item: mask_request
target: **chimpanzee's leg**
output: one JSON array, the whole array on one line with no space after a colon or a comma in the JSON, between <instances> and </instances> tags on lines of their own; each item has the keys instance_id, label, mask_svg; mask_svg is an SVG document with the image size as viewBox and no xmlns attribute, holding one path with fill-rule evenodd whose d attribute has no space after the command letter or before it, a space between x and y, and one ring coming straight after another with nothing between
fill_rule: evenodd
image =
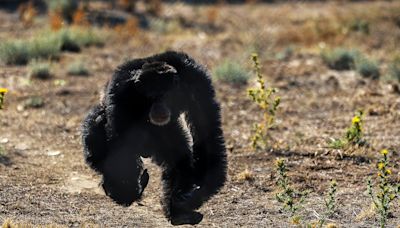
<instances>
[{"instance_id":1,"label":"chimpanzee's leg","mask_svg":"<svg viewBox=\"0 0 400 228\"><path fill-rule=\"evenodd\" d=\"M191 208L187 208L185 203L187 199L197 188L194 177L193 168L193 159L191 149L186 135L177 121L174 120L165 126L156 126L153 135L157 139L158 149L153 159L163 168L162 174L163 188L164 192L162 202L165 215L170 220L173 225L186 224L198 224L202 219L202 215Z\"/></svg>"},{"instance_id":2,"label":"chimpanzee's leg","mask_svg":"<svg viewBox=\"0 0 400 228\"><path fill-rule=\"evenodd\" d=\"M195 209L199 207L213 195L217 193L224 184L226 177L227 162L225 144L221 127L220 112L220 108L211 92L203 94L199 93L207 90L197 89L198 93L194 94L196 100L188 105L189 109L188 114L189 121L192 125L194 133L193 158L194 160L194 175L196 179L196 183L200 188L196 191L194 191L192 195L187 201L187 206Z\"/></svg>"}]
</instances>

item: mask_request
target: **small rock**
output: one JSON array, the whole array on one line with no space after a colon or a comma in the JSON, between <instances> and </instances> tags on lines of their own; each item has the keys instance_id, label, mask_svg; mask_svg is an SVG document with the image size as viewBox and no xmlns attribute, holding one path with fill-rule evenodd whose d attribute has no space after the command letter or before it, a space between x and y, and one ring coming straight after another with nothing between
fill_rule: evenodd
<instances>
[{"instance_id":1,"label":"small rock","mask_svg":"<svg viewBox=\"0 0 400 228\"><path fill-rule=\"evenodd\" d=\"M4 138L0 140L1 145L2 144L5 144L9 142L9 139L8 138Z\"/></svg>"},{"instance_id":2,"label":"small rock","mask_svg":"<svg viewBox=\"0 0 400 228\"><path fill-rule=\"evenodd\" d=\"M24 111L24 106L22 105L18 105L17 107L17 111L21 112Z\"/></svg>"},{"instance_id":3,"label":"small rock","mask_svg":"<svg viewBox=\"0 0 400 228\"><path fill-rule=\"evenodd\" d=\"M292 68L296 68L300 66L301 64L300 60L294 60L290 62L289 61L288 67Z\"/></svg>"},{"instance_id":4,"label":"small rock","mask_svg":"<svg viewBox=\"0 0 400 228\"><path fill-rule=\"evenodd\" d=\"M310 66L315 65L315 60L311 59L307 59L305 63L306 65Z\"/></svg>"},{"instance_id":5,"label":"small rock","mask_svg":"<svg viewBox=\"0 0 400 228\"><path fill-rule=\"evenodd\" d=\"M48 151L47 154L49 156L57 156L61 154L61 152L59 151Z\"/></svg>"},{"instance_id":6,"label":"small rock","mask_svg":"<svg viewBox=\"0 0 400 228\"><path fill-rule=\"evenodd\" d=\"M25 143L20 143L16 145L15 144L15 149L18 150L23 151L28 149L30 147Z\"/></svg>"}]
</instances>

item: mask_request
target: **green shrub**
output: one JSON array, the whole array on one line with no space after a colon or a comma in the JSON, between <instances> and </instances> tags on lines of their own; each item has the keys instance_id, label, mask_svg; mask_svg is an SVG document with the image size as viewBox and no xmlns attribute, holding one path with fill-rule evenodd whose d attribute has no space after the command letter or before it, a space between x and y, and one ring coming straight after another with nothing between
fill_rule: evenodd
<instances>
[{"instance_id":1,"label":"green shrub","mask_svg":"<svg viewBox=\"0 0 400 228\"><path fill-rule=\"evenodd\" d=\"M85 76L89 75L89 71L88 70L85 66L81 61L77 61L72 63L67 67L68 74L71 75L81 76Z\"/></svg>"},{"instance_id":2,"label":"green shrub","mask_svg":"<svg viewBox=\"0 0 400 228\"><path fill-rule=\"evenodd\" d=\"M81 47L85 47L94 46L100 47L104 45L104 38L102 38L99 34L99 32L92 29L70 28L68 32L70 33L70 38L75 42Z\"/></svg>"},{"instance_id":3,"label":"green shrub","mask_svg":"<svg viewBox=\"0 0 400 228\"><path fill-rule=\"evenodd\" d=\"M44 33L38 36L31 41L26 41L29 42L29 53L30 59L56 59L59 57L61 50L61 41L58 36L57 34L51 34L49 31L48 33Z\"/></svg>"},{"instance_id":4,"label":"green shrub","mask_svg":"<svg viewBox=\"0 0 400 228\"><path fill-rule=\"evenodd\" d=\"M32 77L42 79L47 79L51 77L52 76L51 71L51 67L50 63L44 62L40 62L34 61L29 65L30 69L30 77Z\"/></svg>"},{"instance_id":5,"label":"green shrub","mask_svg":"<svg viewBox=\"0 0 400 228\"><path fill-rule=\"evenodd\" d=\"M72 37L69 29L63 29L58 32L58 36L60 40L61 44L61 50L63 51L80 52L81 48L81 46L77 41L77 40Z\"/></svg>"},{"instance_id":6,"label":"green shrub","mask_svg":"<svg viewBox=\"0 0 400 228\"><path fill-rule=\"evenodd\" d=\"M180 21L176 19L170 20L155 18L156 19L151 19L149 25L150 29L159 33L163 34L174 33L180 30L181 30L182 26Z\"/></svg>"},{"instance_id":7,"label":"green shrub","mask_svg":"<svg viewBox=\"0 0 400 228\"><path fill-rule=\"evenodd\" d=\"M231 60L225 60L222 64L217 66L213 71L213 74L215 78L219 81L235 84L247 84L247 82L250 76L249 74L246 70L242 68L240 64Z\"/></svg>"},{"instance_id":8,"label":"green shrub","mask_svg":"<svg viewBox=\"0 0 400 228\"><path fill-rule=\"evenodd\" d=\"M367 58L363 56L358 52L354 50L348 50L341 48L337 48L332 50L325 50L321 52L322 59L327 66L332 69L337 70L350 70L354 69L362 76L367 78L378 79L380 76L380 71L378 63Z\"/></svg>"},{"instance_id":9,"label":"green shrub","mask_svg":"<svg viewBox=\"0 0 400 228\"><path fill-rule=\"evenodd\" d=\"M25 100L24 105L24 107L29 108L40 108L44 106L44 102L42 98L38 96L34 96L32 97L31 97Z\"/></svg>"},{"instance_id":10,"label":"green shrub","mask_svg":"<svg viewBox=\"0 0 400 228\"><path fill-rule=\"evenodd\" d=\"M7 41L0 45L0 59L7 64L24 65L33 59L57 59L62 51L79 51L81 47L96 46L100 46L104 45L104 38L101 37L98 32L91 29L85 30L78 28L69 28L58 31L59 32L46 31L39 34L34 38L30 40L25 40Z\"/></svg>"},{"instance_id":11,"label":"green shrub","mask_svg":"<svg viewBox=\"0 0 400 228\"><path fill-rule=\"evenodd\" d=\"M361 58L357 59L355 67L356 67L356 71L362 76L368 78L374 79L378 79L380 76L380 70L377 62L369 60L370 59L359 57Z\"/></svg>"},{"instance_id":12,"label":"green shrub","mask_svg":"<svg viewBox=\"0 0 400 228\"><path fill-rule=\"evenodd\" d=\"M288 46L290 47L287 47L281 51L277 53L276 53L275 57L276 59L281 61L284 60L288 60L294 53L294 47L292 46Z\"/></svg>"},{"instance_id":13,"label":"green shrub","mask_svg":"<svg viewBox=\"0 0 400 228\"><path fill-rule=\"evenodd\" d=\"M367 35L370 33L369 22L365 20L360 19L356 19L350 23L349 28L351 31L360 32Z\"/></svg>"},{"instance_id":14,"label":"green shrub","mask_svg":"<svg viewBox=\"0 0 400 228\"><path fill-rule=\"evenodd\" d=\"M321 52L321 56L323 60L328 66L330 68L336 70L349 70L353 68L354 67L357 55L357 52L352 50L348 50L341 48L337 48L333 50L325 50Z\"/></svg>"},{"instance_id":15,"label":"green shrub","mask_svg":"<svg viewBox=\"0 0 400 228\"><path fill-rule=\"evenodd\" d=\"M0 158L5 155L5 152L2 146L0 144Z\"/></svg>"},{"instance_id":16,"label":"green shrub","mask_svg":"<svg viewBox=\"0 0 400 228\"><path fill-rule=\"evenodd\" d=\"M396 60L389 64L388 68L387 77L386 75L387 80L392 81L400 82L400 59L398 60Z\"/></svg>"},{"instance_id":17,"label":"green shrub","mask_svg":"<svg viewBox=\"0 0 400 228\"><path fill-rule=\"evenodd\" d=\"M16 40L18 41L7 41L1 44L0 47L0 59L5 63L9 65L23 65L27 64L30 58L29 49L29 45L27 42L20 40Z\"/></svg>"},{"instance_id":18,"label":"green shrub","mask_svg":"<svg viewBox=\"0 0 400 228\"><path fill-rule=\"evenodd\" d=\"M70 51L79 52L82 47L97 46L99 47L104 45L104 40L105 39L100 36L99 32L93 29L84 29L75 27L71 28L66 28L62 29L55 33L55 35L60 42L61 46L61 50L66 51Z\"/></svg>"}]
</instances>

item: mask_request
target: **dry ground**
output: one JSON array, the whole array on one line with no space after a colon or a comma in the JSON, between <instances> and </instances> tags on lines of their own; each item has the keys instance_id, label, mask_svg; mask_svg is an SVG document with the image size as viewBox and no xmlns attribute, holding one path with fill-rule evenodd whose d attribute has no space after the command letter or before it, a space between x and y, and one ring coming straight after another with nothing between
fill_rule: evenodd
<instances>
[{"instance_id":1,"label":"dry ground","mask_svg":"<svg viewBox=\"0 0 400 228\"><path fill-rule=\"evenodd\" d=\"M289 174L296 188L313 190L300 212L304 222L316 221L324 209L323 197L331 179L338 181L338 211L328 221L343 227L376 227L377 223L370 209L370 200L365 194L367 177L375 174L375 164L380 149L388 148L396 152L392 155L394 180L400 181L400 94L388 83L363 79L354 71L338 72L326 69L319 56L318 47L338 45L357 48L380 61L383 70L392 56L400 53L400 29L394 22L393 11L399 18L400 6L396 1L354 3L315 3L201 6L196 8L183 4L165 5L163 15L170 18L181 17L193 26L185 27L172 23L168 31L142 31L129 37L111 37L104 48L89 48L78 54L63 54L60 60L53 65L54 78L50 80L28 80L28 67L0 65L0 87L9 88L5 109L0 111L0 144L5 149L0 159L0 223L9 218L17 223L46 224L58 224L64 226L100 225L106 227L169 227L159 205L160 183L159 169L146 160L151 178L142 201L127 208L120 207L107 198L98 186L99 177L84 164L80 139L80 124L88 109L98 101L99 91L117 66L126 58L140 57L169 49L186 51L201 63L211 69L226 58L235 59L246 67L250 65L249 54L255 50L261 54L264 75L268 83L278 88L283 101L277 116L277 126L271 133L274 138L273 150L255 152L248 146L252 124L260 119L260 111L246 97L246 88L254 85L254 78L246 87L214 82L222 108L223 127L228 148L229 166L229 178L223 190L199 210L206 215L199 227L290 227L288 214L280 210L281 206L275 199L276 192L274 162L278 156L287 159ZM327 139L341 137L348 126L354 113L359 108L366 110L365 125L365 137L372 147L348 151L334 150L327 147ZM25 28L15 15L0 10L0 38L32 37L47 21L39 18L33 27ZM338 33L333 27L356 16L371 20L371 35ZM66 65L78 58L82 59L91 72L89 77L67 76ZM45 102L42 108L23 108L24 101L32 96L41 96ZM290 44L295 44L295 53L283 61L272 57ZM400 225L399 200L393 204L394 212L389 220L389 227ZM310 28L317 18L322 19L328 35L315 34ZM251 172L253 180L247 181L236 177L247 168ZM55 79L66 80L65 86L55 85Z\"/></svg>"}]
</instances>

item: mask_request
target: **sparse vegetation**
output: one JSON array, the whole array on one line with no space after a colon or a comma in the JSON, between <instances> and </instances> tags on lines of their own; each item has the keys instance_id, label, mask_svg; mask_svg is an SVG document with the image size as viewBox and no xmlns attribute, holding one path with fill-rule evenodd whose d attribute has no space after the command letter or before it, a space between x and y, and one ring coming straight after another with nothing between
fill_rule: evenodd
<instances>
[{"instance_id":1,"label":"sparse vegetation","mask_svg":"<svg viewBox=\"0 0 400 228\"><path fill-rule=\"evenodd\" d=\"M9 65L23 65L27 64L30 58L30 52L29 45L27 42L19 40L15 40L17 41L7 41L1 44L0 45L0 57L3 62Z\"/></svg>"},{"instance_id":2,"label":"sparse vegetation","mask_svg":"<svg viewBox=\"0 0 400 228\"><path fill-rule=\"evenodd\" d=\"M223 82L224 82L241 85L246 84L249 78L249 74L246 70L242 68L241 64L231 60L226 60L221 64L219 65L213 70L213 74L216 80Z\"/></svg>"},{"instance_id":3,"label":"sparse vegetation","mask_svg":"<svg viewBox=\"0 0 400 228\"><path fill-rule=\"evenodd\" d=\"M369 35L370 33L370 25L368 21L361 19L355 19L350 23L349 28L351 31L360 32L366 35Z\"/></svg>"},{"instance_id":4,"label":"sparse vegetation","mask_svg":"<svg viewBox=\"0 0 400 228\"><path fill-rule=\"evenodd\" d=\"M79 42L75 39L76 38L71 36L71 30L69 29L64 29L58 31L61 42L61 50L63 51L80 52L81 48L82 45L78 43Z\"/></svg>"},{"instance_id":5,"label":"sparse vegetation","mask_svg":"<svg viewBox=\"0 0 400 228\"><path fill-rule=\"evenodd\" d=\"M5 94L9 91L5 88L0 88L0 109L3 109L4 102L5 96Z\"/></svg>"},{"instance_id":6,"label":"sparse vegetation","mask_svg":"<svg viewBox=\"0 0 400 228\"><path fill-rule=\"evenodd\" d=\"M341 48L336 48L332 50L324 50L321 52L321 56L323 60L328 66L328 67L332 69L341 71L342 70L349 70L353 68L354 68L356 59L357 57L357 52L353 50L349 50Z\"/></svg>"},{"instance_id":7,"label":"sparse vegetation","mask_svg":"<svg viewBox=\"0 0 400 228\"><path fill-rule=\"evenodd\" d=\"M371 178L372 177L368 178L367 185L367 190L368 194L371 198L374 205L380 217L379 220L381 228L386 227L388 217L391 210L391 205L394 200L399 197L400 189L400 183L395 184L391 184L390 179L392 172L389 166L389 152L387 149L383 149L380 153L382 157L377 164L378 172L377 174L379 179L378 190L376 193L374 190L374 185Z\"/></svg>"},{"instance_id":8,"label":"sparse vegetation","mask_svg":"<svg viewBox=\"0 0 400 228\"><path fill-rule=\"evenodd\" d=\"M46 62L42 62L34 61L29 65L30 71L30 77L41 79L47 79L51 77L52 76L51 71L51 67L50 63Z\"/></svg>"},{"instance_id":9,"label":"sparse vegetation","mask_svg":"<svg viewBox=\"0 0 400 228\"><path fill-rule=\"evenodd\" d=\"M33 96L25 100L24 105L25 108L40 108L44 106L44 102L42 97L38 96Z\"/></svg>"},{"instance_id":10,"label":"sparse vegetation","mask_svg":"<svg viewBox=\"0 0 400 228\"><path fill-rule=\"evenodd\" d=\"M335 212L336 208L336 198L337 186L337 182L334 180L333 179L330 183L329 189L326 197L324 200L326 210L327 211L323 212L322 218L319 221L319 227L322 227L325 223L327 218L331 217Z\"/></svg>"},{"instance_id":11,"label":"sparse vegetation","mask_svg":"<svg viewBox=\"0 0 400 228\"><path fill-rule=\"evenodd\" d=\"M60 39L59 38L58 34L54 34L50 32L46 32L36 37L32 40L27 41L29 46L29 58L32 59L56 59L59 57L61 50L61 46L62 44Z\"/></svg>"},{"instance_id":12,"label":"sparse vegetation","mask_svg":"<svg viewBox=\"0 0 400 228\"><path fill-rule=\"evenodd\" d=\"M262 122L253 126L253 130L254 132L251 138L251 144L254 149L261 148L265 148L268 144L268 140L271 138L268 134L270 129L274 126L275 120L276 112L280 103L280 97L275 95L276 89L272 87L266 87L263 77L261 73L261 69L258 58L258 54L253 54L252 59L254 66L256 77L257 75L258 88L251 88L248 90L248 94L252 100L257 104L263 113L263 117Z\"/></svg>"},{"instance_id":13,"label":"sparse vegetation","mask_svg":"<svg viewBox=\"0 0 400 228\"><path fill-rule=\"evenodd\" d=\"M245 170L236 175L237 180L242 182L245 181L253 181L255 177L254 178L254 173L247 168Z\"/></svg>"},{"instance_id":14,"label":"sparse vegetation","mask_svg":"<svg viewBox=\"0 0 400 228\"><path fill-rule=\"evenodd\" d=\"M182 26L179 20L174 19L170 20L159 18L155 18L150 20L150 27L152 30L162 34L166 34L178 32L180 31Z\"/></svg>"},{"instance_id":15,"label":"sparse vegetation","mask_svg":"<svg viewBox=\"0 0 400 228\"><path fill-rule=\"evenodd\" d=\"M14 65L24 65L33 59L57 59L62 51L79 51L82 47L96 46L100 46L104 45L104 39L99 36L99 34L92 29L69 28L67 29L62 29L58 31L47 31L40 33L35 38L28 40L24 40L8 41L0 45L0 57L5 64Z\"/></svg>"},{"instance_id":16,"label":"sparse vegetation","mask_svg":"<svg viewBox=\"0 0 400 228\"><path fill-rule=\"evenodd\" d=\"M75 61L68 65L67 70L68 74L71 75L81 76L85 76L89 75L89 70L87 69L82 61Z\"/></svg>"},{"instance_id":17,"label":"sparse vegetation","mask_svg":"<svg viewBox=\"0 0 400 228\"><path fill-rule=\"evenodd\" d=\"M301 192L294 189L290 186L290 181L287 175L288 170L285 163L285 160L281 159L277 159L275 164L277 173L277 177L276 184L280 188L280 192L276 194L276 198L279 202L283 204L283 209L291 213L291 218L295 221L294 223L298 224L300 217L296 214L297 210L301 207L304 201L308 194L309 193L305 191Z\"/></svg>"},{"instance_id":18,"label":"sparse vegetation","mask_svg":"<svg viewBox=\"0 0 400 228\"><path fill-rule=\"evenodd\" d=\"M337 139L333 140L329 144L331 148L338 149L342 149L350 145L363 146L367 144L366 140L364 139L363 138L363 118L364 114L362 110L358 110L352 120L351 126L347 129L345 136L341 139Z\"/></svg>"},{"instance_id":19,"label":"sparse vegetation","mask_svg":"<svg viewBox=\"0 0 400 228\"><path fill-rule=\"evenodd\" d=\"M92 28L87 29L81 28L72 28L68 31L70 32L70 37L81 47L87 47L92 46L101 47L105 44L105 39L104 35L106 34L103 34L99 31L96 30ZM100 36L100 32L102 35L104 36Z\"/></svg>"},{"instance_id":20,"label":"sparse vegetation","mask_svg":"<svg viewBox=\"0 0 400 228\"><path fill-rule=\"evenodd\" d=\"M278 60L286 60L290 58L293 55L294 51L294 47L292 46L288 46L290 47L287 47L282 50L275 55L275 58Z\"/></svg>"},{"instance_id":21,"label":"sparse vegetation","mask_svg":"<svg viewBox=\"0 0 400 228\"><path fill-rule=\"evenodd\" d=\"M0 159L3 155L4 157L5 152L2 146L0 144Z\"/></svg>"},{"instance_id":22,"label":"sparse vegetation","mask_svg":"<svg viewBox=\"0 0 400 228\"><path fill-rule=\"evenodd\" d=\"M329 68L340 71L343 70L355 70L362 76L366 78L378 79L380 75L380 71L378 63L367 58L362 56L360 52L353 50L349 50L341 48L337 48L332 50L327 49L322 51L321 54L322 59Z\"/></svg>"},{"instance_id":23,"label":"sparse vegetation","mask_svg":"<svg viewBox=\"0 0 400 228\"><path fill-rule=\"evenodd\" d=\"M394 60L394 61L390 63L388 67L388 71L386 77L387 80L389 81L400 82L400 56L399 58Z\"/></svg>"},{"instance_id":24,"label":"sparse vegetation","mask_svg":"<svg viewBox=\"0 0 400 228\"><path fill-rule=\"evenodd\" d=\"M374 79L378 79L380 76L380 72L379 67L377 63L366 58L359 57L361 58L357 59L355 67L357 72L362 76L368 78Z\"/></svg>"}]
</instances>

